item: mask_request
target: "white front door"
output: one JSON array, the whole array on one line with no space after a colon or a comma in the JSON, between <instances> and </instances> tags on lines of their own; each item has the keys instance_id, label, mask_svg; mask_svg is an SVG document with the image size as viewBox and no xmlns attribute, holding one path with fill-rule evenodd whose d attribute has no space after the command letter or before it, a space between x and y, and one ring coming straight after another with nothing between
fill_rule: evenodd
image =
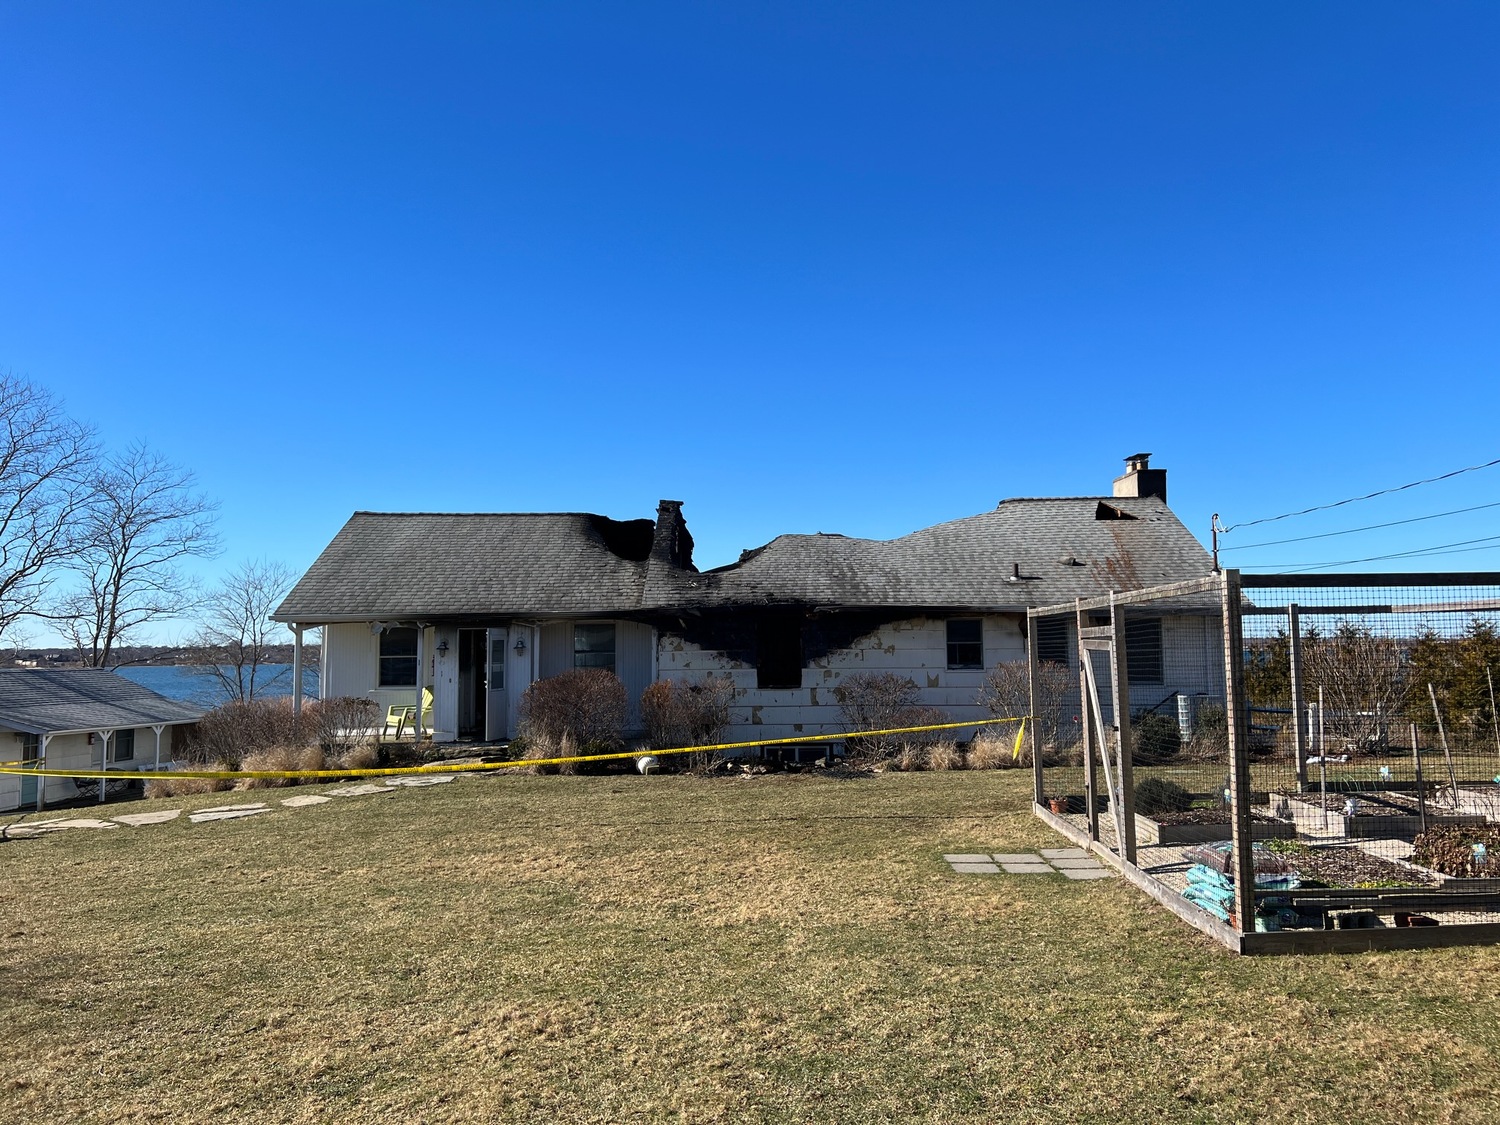
<instances>
[{"instance_id":1,"label":"white front door","mask_svg":"<svg viewBox=\"0 0 1500 1125\"><path fill-rule=\"evenodd\" d=\"M486 703L485 740L492 741L508 737L509 697L507 687L506 667L508 630L502 628L487 630Z\"/></svg>"}]
</instances>

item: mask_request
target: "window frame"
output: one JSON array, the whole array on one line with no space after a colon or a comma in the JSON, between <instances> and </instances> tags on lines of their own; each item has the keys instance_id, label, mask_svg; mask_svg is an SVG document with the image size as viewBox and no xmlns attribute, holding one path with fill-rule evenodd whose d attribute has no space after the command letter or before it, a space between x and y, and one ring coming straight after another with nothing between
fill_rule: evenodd
<instances>
[{"instance_id":1,"label":"window frame","mask_svg":"<svg viewBox=\"0 0 1500 1125\"><path fill-rule=\"evenodd\" d=\"M418 632L416 626L391 626L380 631L377 652L377 687L381 689L416 688L418 676ZM410 634L410 652L387 652L388 643L393 645L397 639L403 639ZM409 663L410 679L404 678L406 668ZM395 678L399 673L403 678Z\"/></svg>"},{"instance_id":2,"label":"window frame","mask_svg":"<svg viewBox=\"0 0 1500 1125\"><path fill-rule=\"evenodd\" d=\"M135 761L135 728L121 728L113 731L109 741L108 761L112 763L131 762ZM129 744L129 752L128 756L121 754L120 749L122 735L127 736L126 740Z\"/></svg>"},{"instance_id":3,"label":"window frame","mask_svg":"<svg viewBox=\"0 0 1500 1125\"><path fill-rule=\"evenodd\" d=\"M617 623L612 621L583 621L574 623L572 633L572 668L577 669L599 668L617 674L619 647L619 637ZM607 650L600 648L579 648L580 632L587 629L609 629L610 646ZM580 662L580 657L597 657L606 654L608 658L608 664L589 661Z\"/></svg>"},{"instance_id":4,"label":"window frame","mask_svg":"<svg viewBox=\"0 0 1500 1125\"><path fill-rule=\"evenodd\" d=\"M1127 617L1125 624L1126 667L1130 684L1165 685L1165 670L1163 617Z\"/></svg>"},{"instance_id":5,"label":"window frame","mask_svg":"<svg viewBox=\"0 0 1500 1125\"><path fill-rule=\"evenodd\" d=\"M945 627L946 649L947 670L981 671L985 668L984 655L984 622L982 617L946 618ZM965 626L976 625L977 639L954 639L954 629L956 625ZM973 655L973 661L955 658L962 655Z\"/></svg>"},{"instance_id":6,"label":"window frame","mask_svg":"<svg viewBox=\"0 0 1500 1125\"><path fill-rule=\"evenodd\" d=\"M1066 667L1071 666L1070 645L1069 641L1070 633L1068 619L1061 616L1034 618L1033 627L1036 631L1036 648L1038 662L1054 664Z\"/></svg>"}]
</instances>

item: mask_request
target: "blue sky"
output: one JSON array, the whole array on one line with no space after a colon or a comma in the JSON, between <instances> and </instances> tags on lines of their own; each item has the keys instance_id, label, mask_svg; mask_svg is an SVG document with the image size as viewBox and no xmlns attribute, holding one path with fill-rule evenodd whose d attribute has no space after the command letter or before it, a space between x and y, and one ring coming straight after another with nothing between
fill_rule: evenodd
<instances>
[{"instance_id":1,"label":"blue sky","mask_svg":"<svg viewBox=\"0 0 1500 1125\"><path fill-rule=\"evenodd\" d=\"M659 497L682 498L705 567L784 532L826 530L883 538L984 509L1006 496L1106 493L1126 454L1148 449L1169 473L1172 507L1204 539L1214 510L1232 525L1494 459L1500 324L1500 85L1493 76L1500 12L1494 4L537 4L0 4L0 368L50 387L115 446L140 437L187 467L221 503L225 554L204 577L255 556L305 567L353 510L595 510L621 518L650 516ZM1363 534L1225 554L1242 566L1329 563L1500 535L1499 507ZM1230 534L1226 545L1308 535L1495 502L1500 467L1330 512ZM1500 542L1483 551L1365 567L1493 568Z\"/></svg>"}]
</instances>

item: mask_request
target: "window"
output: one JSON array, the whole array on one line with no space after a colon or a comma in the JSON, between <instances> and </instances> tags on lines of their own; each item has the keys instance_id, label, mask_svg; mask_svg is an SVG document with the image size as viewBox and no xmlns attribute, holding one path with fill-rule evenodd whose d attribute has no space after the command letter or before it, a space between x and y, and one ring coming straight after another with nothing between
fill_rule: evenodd
<instances>
[{"instance_id":1,"label":"window","mask_svg":"<svg viewBox=\"0 0 1500 1125\"><path fill-rule=\"evenodd\" d=\"M1164 682L1162 631L1162 620L1158 618L1127 619L1125 627L1127 662L1127 673L1131 683L1160 684Z\"/></svg>"},{"instance_id":2,"label":"window","mask_svg":"<svg viewBox=\"0 0 1500 1125\"><path fill-rule=\"evenodd\" d=\"M386 628L380 635L379 650L379 687L415 687L417 678L417 630L413 627Z\"/></svg>"},{"instance_id":3,"label":"window","mask_svg":"<svg viewBox=\"0 0 1500 1125\"><path fill-rule=\"evenodd\" d=\"M978 619L949 619L947 623L947 668L952 669L983 669L983 651L982 621Z\"/></svg>"},{"instance_id":4,"label":"window","mask_svg":"<svg viewBox=\"0 0 1500 1125\"><path fill-rule=\"evenodd\" d=\"M38 760L40 755L40 735L28 733L18 733L17 738L21 744L20 761L25 762L34 762Z\"/></svg>"},{"instance_id":5,"label":"window","mask_svg":"<svg viewBox=\"0 0 1500 1125\"><path fill-rule=\"evenodd\" d=\"M506 656L506 636L492 638L491 645L488 678L488 688L493 691L503 689L505 685L504 669Z\"/></svg>"},{"instance_id":6,"label":"window","mask_svg":"<svg viewBox=\"0 0 1500 1125\"><path fill-rule=\"evenodd\" d=\"M1067 665L1069 661L1067 620L1063 616L1034 619L1033 626L1036 630L1037 657L1040 662Z\"/></svg>"},{"instance_id":7,"label":"window","mask_svg":"<svg viewBox=\"0 0 1500 1125\"><path fill-rule=\"evenodd\" d=\"M110 751L109 760L113 762L124 762L133 761L135 754L134 748L135 732L133 728L115 730L110 742Z\"/></svg>"},{"instance_id":8,"label":"window","mask_svg":"<svg viewBox=\"0 0 1500 1125\"><path fill-rule=\"evenodd\" d=\"M616 629L614 624L590 624L577 624L574 629L574 645L573 664L575 668L601 668L613 672L615 668L615 653Z\"/></svg>"},{"instance_id":9,"label":"window","mask_svg":"<svg viewBox=\"0 0 1500 1125\"><path fill-rule=\"evenodd\" d=\"M802 658L801 618L788 615L773 614L761 617L757 629L757 687L762 689L801 688Z\"/></svg>"}]
</instances>

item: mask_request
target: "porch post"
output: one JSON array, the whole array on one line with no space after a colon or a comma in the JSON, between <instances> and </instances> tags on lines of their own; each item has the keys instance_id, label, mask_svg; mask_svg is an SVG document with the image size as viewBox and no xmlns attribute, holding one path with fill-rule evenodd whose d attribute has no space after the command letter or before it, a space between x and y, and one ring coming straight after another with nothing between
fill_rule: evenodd
<instances>
[{"instance_id":1,"label":"porch post","mask_svg":"<svg viewBox=\"0 0 1500 1125\"><path fill-rule=\"evenodd\" d=\"M294 636L292 677L293 675L293 697L294 715L300 715L302 710L303 695L302 674L302 659L303 627L297 623L292 623L290 627Z\"/></svg>"},{"instance_id":2,"label":"porch post","mask_svg":"<svg viewBox=\"0 0 1500 1125\"><path fill-rule=\"evenodd\" d=\"M101 741L101 755L100 768L101 774L107 772L109 742L114 732L112 729L108 731L98 731ZM101 776L99 780L99 794L98 803L103 804L106 798L106 778Z\"/></svg>"},{"instance_id":3,"label":"porch post","mask_svg":"<svg viewBox=\"0 0 1500 1125\"><path fill-rule=\"evenodd\" d=\"M44 733L40 735L39 750L38 771L46 770L47 749L53 735L49 733ZM48 778L44 775L38 777L38 784L36 800L36 811L41 812L44 808L45 786Z\"/></svg>"},{"instance_id":4,"label":"porch post","mask_svg":"<svg viewBox=\"0 0 1500 1125\"><path fill-rule=\"evenodd\" d=\"M154 771L160 771L160 760L161 736L164 729L164 724L153 724L152 728L155 736L155 744Z\"/></svg>"},{"instance_id":5,"label":"porch post","mask_svg":"<svg viewBox=\"0 0 1500 1125\"><path fill-rule=\"evenodd\" d=\"M421 622L416 622L416 649L417 659L415 691L415 705L413 726L414 730L414 742L421 742L423 730L422 718L424 681L426 677L425 628Z\"/></svg>"}]
</instances>

